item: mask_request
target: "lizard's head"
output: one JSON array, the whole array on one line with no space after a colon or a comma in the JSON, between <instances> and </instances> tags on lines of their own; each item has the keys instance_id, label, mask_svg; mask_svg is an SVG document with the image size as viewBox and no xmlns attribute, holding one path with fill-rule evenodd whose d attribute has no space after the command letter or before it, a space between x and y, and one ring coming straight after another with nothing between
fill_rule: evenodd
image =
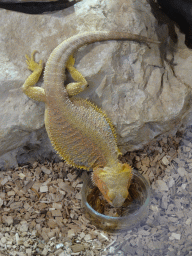
<instances>
[{"instance_id":1,"label":"lizard's head","mask_svg":"<svg viewBox=\"0 0 192 256\"><path fill-rule=\"evenodd\" d=\"M98 168L100 167L94 168L93 173L92 179L95 184L99 189L100 190L104 197L112 206L117 207L121 207L125 200L128 196L128 189L130 185L132 176L132 169L128 164L124 164L118 163L118 165L114 168L110 167Z\"/></svg>"}]
</instances>

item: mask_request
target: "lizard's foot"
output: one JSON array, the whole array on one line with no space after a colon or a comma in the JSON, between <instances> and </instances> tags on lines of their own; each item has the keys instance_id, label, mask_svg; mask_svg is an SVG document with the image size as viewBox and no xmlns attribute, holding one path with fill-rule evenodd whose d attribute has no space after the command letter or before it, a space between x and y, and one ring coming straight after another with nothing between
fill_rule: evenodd
<instances>
[{"instance_id":1,"label":"lizard's foot","mask_svg":"<svg viewBox=\"0 0 192 256\"><path fill-rule=\"evenodd\" d=\"M36 50L32 52L31 57L29 57L26 53L25 58L26 56L26 62L29 70L34 71L40 69L44 68L41 66L43 66L42 64L42 60L39 61L39 63L35 62L34 57L34 56L37 51Z\"/></svg>"},{"instance_id":2,"label":"lizard's foot","mask_svg":"<svg viewBox=\"0 0 192 256\"><path fill-rule=\"evenodd\" d=\"M114 168L109 167L99 168L94 168L93 173L92 179L95 184L99 189L103 195L104 197L112 206L117 207L121 207L125 200L127 198L129 194L128 189L130 185L132 176L132 169L128 164L124 164L118 163L118 165Z\"/></svg>"},{"instance_id":3,"label":"lizard's foot","mask_svg":"<svg viewBox=\"0 0 192 256\"><path fill-rule=\"evenodd\" d=\"M76 81L72 83L69 83L66 87L67 92L70 97L78 94L86 89L88 84L86 80L80 72L74 67L75 61L74 57L71 55L68 60L66 66L66 67L71 75L71 77Z\"/></svg>"},{"instance_id":4,"label":"lizard's foot","mask_svg":"<svg viewBox=\"0 0 192 256\"><path fill-rule=\"evenodd\" d=\"M42 59L39 63L38 63L34 61L34 55L36 51L33 51L30 58L28 55L24 55L26 56L26 61L29 70L33 71L33 72L26 80L22 87L23 92L29 97L33 99L34 100L46 102L45 92L43 88L39 87L34 87L34 86L38 81L43 69Z\"/></svg>"},{"instance_id":5,"label":"lizard's foot","mask_svg":"<svg viewBox=\"0 0 192 256\"><path fill-rule=\"evenodd\" d=\"M69 68L74 66L75 62L75 58L71 55L68 60L66 64L66 67Z\"/></svg>"}]
</instances>

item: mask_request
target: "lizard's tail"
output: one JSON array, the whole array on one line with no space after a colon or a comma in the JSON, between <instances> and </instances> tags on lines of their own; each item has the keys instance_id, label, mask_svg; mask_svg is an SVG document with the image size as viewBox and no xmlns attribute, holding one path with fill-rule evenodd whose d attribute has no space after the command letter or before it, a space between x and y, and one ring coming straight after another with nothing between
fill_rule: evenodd
<instances>
[{"instance_id":1,"label":"lizard's tail","mask_svg":"<svg viewBox=\"0 0 192 256\"><path fill-rule=\"evenodd\" d=\"M65 79L64 73L67 61L70 55L77 49L84 45L100 41L113 40L123 40L134 41L147 44L152 43L159 44L160 42L148 38L140 35L132 34L125 32L104 31L102 32L92 31L94 32L89 32L73 36L64 41L55 48L51 54L47 62L44 74L44 78L45 90L46 96L49 97L54 98L57 102L61 100L66 103L68 97L63 85L64 83L64 77ZM58 97L59 94L59 99Z\"/></svg>"}]
</instances>

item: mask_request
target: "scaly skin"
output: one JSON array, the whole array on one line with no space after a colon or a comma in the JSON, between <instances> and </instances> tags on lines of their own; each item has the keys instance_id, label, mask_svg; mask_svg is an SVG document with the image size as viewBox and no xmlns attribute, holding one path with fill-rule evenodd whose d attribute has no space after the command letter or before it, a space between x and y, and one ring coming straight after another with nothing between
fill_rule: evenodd
<instances>
[{"instance_id":1,"label":"scaly skin","mask_svg":"<svg viewBox=\"0 0 192 256\"><path fill-rule=\"evenodd\" d=\"M120 207L128 195L128 189L132 176L131 167L127 164L123 164L118 161L119 152L113 127L110 121L104 112L89 101L83 99L69 98L82 91L87 87L87 83L84 77L74 67L74 59L72 55L75 50L84 45L98 41L115 40L128 40L146 43L159 43L144 37L123 32L91 32L74 36L64 41L54 49L49 58L46 65L44 75L44 89L39 87L33 87L40 77L42 70L42 60L38 64L34 60L34 52L29 59L26 55L28 67L33 72L27 79L22 87L24 93L32 99L45 102L45 126L49 137L53 146L63 159L68 163L78 168L82 168L88 170L93 168L93 180L100 190L107 201L115 207ZM65 76L64 72L67 67L72 77L76 82L67 85L65 89L64 85Z\"/></svg>"}]
</instances>

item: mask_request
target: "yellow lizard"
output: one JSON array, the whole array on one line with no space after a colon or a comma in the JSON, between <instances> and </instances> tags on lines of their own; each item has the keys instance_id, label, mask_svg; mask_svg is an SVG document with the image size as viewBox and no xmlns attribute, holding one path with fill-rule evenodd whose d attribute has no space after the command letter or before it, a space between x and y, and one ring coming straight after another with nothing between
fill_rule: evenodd
<instances>
[{"instance_id":1,"label":"yellow lizard","mask_svg":"<svg viewBox=\"0 0 192 256\"><path fill-rule=\"evenodd\" d=\"M93 169L93 173L92 177L93 181L98 187L106 200L115 207L120 207L128 196L128 189L132 175L132 170L129 165L120 163L118 159L119 151L117 145L115 133L111 122L103 111L87 100L74 98L72 96L76 95L82 91L87 87L87 82L80 72L74 68L74 64L75 60L72 56L75 50L86 44L89 44L97 41L116 40L128 40L146 43L159 43L144 37L124 32L95 32L95 31L74 36L66 40L55 48L48 59L44 73L44 88L34 86L38 81L43 69L42 60L38 64L34 60L34 52L32 53L31 58L26 55L28 67L33 72L26 80L22 87L23 92L29 97L35 100L45 102L45 127L51 142L55 149L66 162L77 168L82 168L88 170ZM67 68L75 82L71 83L64 87L65 70Z\"/></svg>"}]
</instances>

